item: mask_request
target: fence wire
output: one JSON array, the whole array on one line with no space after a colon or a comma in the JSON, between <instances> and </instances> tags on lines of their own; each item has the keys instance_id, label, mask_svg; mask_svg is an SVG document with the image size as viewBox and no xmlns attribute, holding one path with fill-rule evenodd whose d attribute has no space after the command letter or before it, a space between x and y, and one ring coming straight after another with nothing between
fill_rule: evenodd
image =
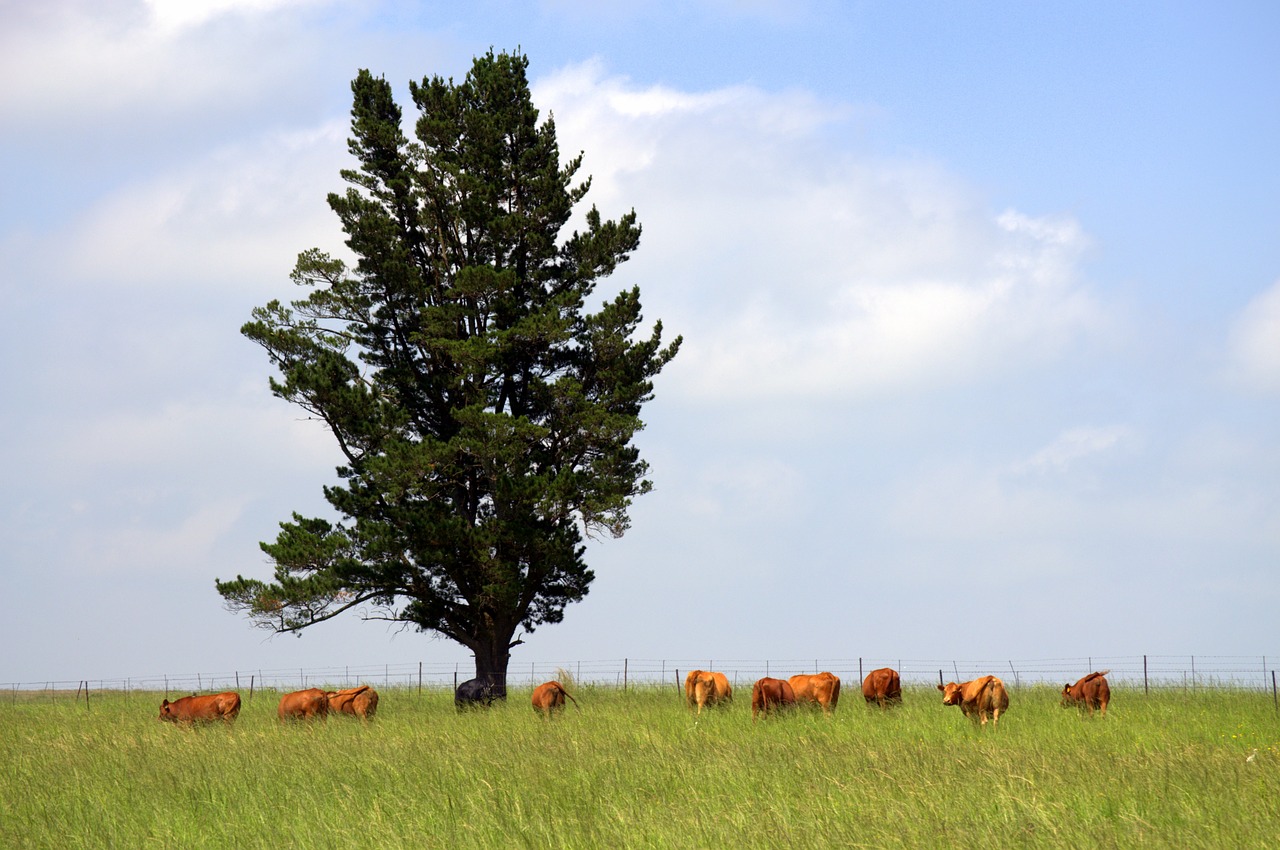
<instances>
[{"instance_id":1,"label":"fence wire","mask_svg":"<svg viewBox=\"0 0 1280 850\"><path fill-rule=\"evenodd\" d=\"M632 687L668 684L678 687L690 669L723 671L738 688L765 676L784 678L798 673L832 672L846 682L858 683L871 670L888 666L898 671L904 684L926 685L996 675L1012 686L1071 683L1093 671L1109 671L1108 678L1114 687L1227 687L1273 691L1277 656L1244 656L1137 655L1127 656L1093 656L1041 659L915 659L880 657L751 660L706 658L655 659L633 658L512 663L508 670L508 687L532 686L551 679L569 678L578 685ZM14 696L42 691L51 696L86 690L179 694L199 692L270 690L287 691L311 687L338 688L367 684L384 688L451 689L474 674L467 664L425 662L280 669L249 668L218 672L182 672L115 678L0 683L0 688Z\"/></svg>"}]
</instances>

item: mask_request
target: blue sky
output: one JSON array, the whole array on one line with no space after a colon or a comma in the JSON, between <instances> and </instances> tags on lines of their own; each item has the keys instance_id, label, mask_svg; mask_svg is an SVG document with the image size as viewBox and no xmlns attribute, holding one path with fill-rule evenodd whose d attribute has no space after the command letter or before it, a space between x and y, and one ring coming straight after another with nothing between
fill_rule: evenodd
<instances>
[{"instance_id":1,"label":"blue sky","mask_svg":"<svg viewBox=\"0 0 1280 850\"><path fill-rule=\"evenodd\" d=\"M237 333L253 306L292 295L287 275L299 250L342 245L324 194L342 187L350 80L362 66L388 77L405 103L408 79L464 75L476 53L520 47L529 57L536 104L555 117L564 153L584 152L594 202L607 217L635 208L645 229L641 249L601 290L640 285L648 317L685 336L687 346L661 377L639 441L657 489L634 506L632 532L590 548L597 579L588 598L516 650L515 663L631 658L1047 658L1144 654L1280 655L1280 82L1280 9L1273 4L749 2L337 3L320 0L55 0L0 8L0 279L3 406L0 410L2 572L8 601L0 682L466 659L452 644L351 619L274 640L223 610L212 579L270 573L258 547L292 511L318 512L337 457L325 434L267 391L267 359Z\"/></svg>"}]
</instances>

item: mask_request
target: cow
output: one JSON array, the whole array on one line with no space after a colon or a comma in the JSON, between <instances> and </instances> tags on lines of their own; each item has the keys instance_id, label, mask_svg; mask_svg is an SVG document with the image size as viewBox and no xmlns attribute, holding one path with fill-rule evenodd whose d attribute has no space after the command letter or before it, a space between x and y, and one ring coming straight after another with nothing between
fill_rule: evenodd
<instances>
[{"instance_id":1,"label":"cow","mask_svg":"<svg viewBox=\"0 0 1280 850\"><path fill-rule=\"evenodd\" d=\"M532 696L532 706L535 711L541 712L547 717L552 716L555 712L564 708L566 697L578 707L576 701L558 681L550 681L537 686L534 690Z\"/></svg>"},{"instance_id":2,"label":"cow","mask_svg":"<svg viewBox=\"0 0 1280 850\"><path fill-rule=\"evenodd\" d=\"M963 715L985 726L989 714L994 725L998 725L998 719L1001 713L1007 710L1009 703L1008 695L1003 682L996 676L986 676L959 684L951 683L936 686L943 694L943 705L960 705Z\"/></svg>"},{"instance_id":3,"label":"cow","mask_svg":"<svg viewBox=\"0 0 1280 850\"><path fill-rule=\"evenodd\" d=\"M1079 706L1084 705L1091 715L1096 707L1101 710L1101 715L1105 717L1110 697L1109 685L1105 677L1109 671L1094 672L1077 681L1074 685L1064 685L1061 698L1062 706L1074 705Z\"/></svg>"},{"instance_id":4,"label":"cow","mask_svg":"<svg viewBox=\"0 0 1280 850\"><path fill-rule=\"evenodd\" d=\"M372 719L376 713L379 699L378 693L370 686L365 685L355 688L346 689L339 691L326 693L329 714L344 714L359 717L363 720Z\"/></svg>"},{"instance_id":5,"label":"cow","mask_svg":"<svg viewBox=\"0 0 1280 850\"><path fill-rule=\"evenodd\" d=\"M278 708L278 717L281 721L288 720L309 720L315 718L326 719L329 712L329 702L325 691L318 688L311 688L286 694L281 697Z\"/></svg>"},{"instance_id":6,"label":"cow","mask_svg":"<svg viewBox=\"0 0 1280 850\"><path fill-rule=\"evenodd\" d=\"M875 703L884 708L891 704L901 704L902 696L900 677L897 671L887 667L870 671L863 680L862 691L865 700L868 705Z\"/></svg>"},{"instance_id":7,"label":"cow","mask_svg":"<svg viewBox=\"0 0 1280 850\"><path fill-rule=\"evenodd\" d=\"M700 715L702 708L726 703L732 700L732 689L726 675L720 672L693 670L686 675L685 686L686 702L691 709L696 708L696 713Z\"/></svg>"},{"instance_id":8,"label":"cow","mask_svg":"<svg viewBox=\"0 0 1280 850\"><path fill-rule=\"evenodd\" d=\"M811 675L801 674L791 676L788 681L793 691L797 704L810 704L820 706L824 714L830 714L836 707L839 699L841 682L839 678L829 671Z\"/></svg>"},{"instance_id":9,"label":"cow","mask_svg":"<svg viewBox=\"0 0 1280 850\"><path fill-rule=\"evenodd\" d=\"M166 699L161 702L159 720L189 725L196 722L210 722L220 720L229 724L235 720L241 708L241 698L237 692L225 692L213 695L184 697L172 702Z\"/></svg>"},{"instance_id":10,"label":"cow","mask_svg":"<svg viewBox=\"0 0 1280 850\"><path fill-rule=\"evenodd\" d=\"M478 677L466 681L457 686L455 693L455 706L459 712L471 708L488 707L498 700L506 700L506 689L492 677Z\"/></svg>"},{"instance_id":11,"label":"cow","mask_svg":"<svg viewBox=\"0 0 1280 850\"><path fill-rule=\"evenodd\" d=\"M795 693L788 681L766 677L760 679L754 683L752 693L752 715L754 723L760 713L768 714L794 705L796 701Z\"/></svg>"}]
</instances>

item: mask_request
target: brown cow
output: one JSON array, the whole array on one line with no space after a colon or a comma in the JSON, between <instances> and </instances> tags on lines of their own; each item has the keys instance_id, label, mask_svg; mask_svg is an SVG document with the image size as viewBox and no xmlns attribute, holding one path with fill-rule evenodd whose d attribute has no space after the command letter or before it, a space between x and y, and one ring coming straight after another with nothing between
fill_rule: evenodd
<instances>
[{"instance_id":1,"label":"brown cow","mask_svg":"<svg viewBox=\"0 0 1280 850\"><path fill-rule=\"evenodd\" d=\"M790 677L788 681L794 693L797 703L815 704L821 707L824 714L830 714L836 707L839 699L841 682L839 678L830 672L822 672L814 675L799 674Z\"/></svg>"},{"instance_id":2,"label":"brown cow","mask_svg":"<svg viewBox=\"0 0 1280 850\"><path fill-rule=\"evenodd\" d=\"M286 694L281 697L278 709L278 716L280 720L293 719L311 719L317 717L325 720L329 711L329 702L325 692L316 687Z\"/></svg>"},{"instance_id":3,"label":"brown cow","mask_svg":"<svg viewBox=\"0 0 1280 850\"><path fill-rule=\"evenodd\" d=\"M943 693L943 705L960 705L963 714L982 725L986 725L988 714L992 719L993 725L997 725L1000 713L1007 710L1009 703L1008 695L1003 683L1000 679L994 676L987 676L959 684L953 683L937 686Z\"/></svg>"},{"instance_id":4,"label":"brown cow","mask_svg":"<svg viewBox=\"0 0 1280 850\"><path fill-rule=\"evenodd\" d=\"M901 704L902 696L900 677L897 671L887 667L869 671L862 684L862 693L867 704L876 703L883 708L891 704Z\"/></svg>"},{"instance_id":5,"label":"brown cow","mask_svg":"<svg viewBox=\"0 0 1280 850\"><path fill-rule=\"evenodd\" d=\"M241 698L237 692L225 692L213 695L184 697L172 702L167 699L163 700L160 711L159 720L185 724L219 720L230 723L237 718L241 705Z\"/></svg>"},{"instance_id":6,"label":"brown cow","mask_svg":"<svg viewBox=\"0 0 1280 850\"><path fill-rule=\"evenodd\" d=\"M534 690L532 696L532 705L534 710L542 712L547 717L551 717L555 712L564 708L566 697L577 706L576 700L565 689L558 681L550 681L537 686Z\"/></svg>"},{"instance_id":7,"label":"brown cow","mask_svg":"<svg viewBox=\"0 0 1280 850\"><path fill-rule=\"evenodd\" d=\"M689 707L696 708L696 713L700 714L703 707L726 703L732 700L732 689L726 675L720 672L693 670L686 675L685 688L686 700Z\"/></svg>"},{"instance_id":8,"label":"brown cow","mask_svg":"<svg viewBox=\"0 0 1280 850\"><path fill-rule=\"evenodd\" d=\"M768 714L774 711L795 705L796 699L795 694L788 681L766 677L754 682L752 694L752 715L754 723L760 713Z\"/></svg>"},{"instance_id":9,"label":"brown cow","mask_svg":"<svg viewBox=\"0 0 1280 850\"><path fill-rule=\"evenodd\" d=\"M329 714L345 714L359 717L363 720L372 719L376 713L379 698L377 693L372 687L365 685L356 688L352 688L334 692L326 692Z\"/></svg>"},{"instance_id":10,"label":"brown cow","mask_svg":"<svg viewBox=\"0 0 1280 850\"><path fill-rule=\"evenodd\" d=\"M1074 685L1064 685L1061 700L1062 706L1075 705L1084 705L1092 715L1094 708L1100 708L1101 714L1105 716L1110 697L1109 685L1105 677L1109 671L1094 672L1077 681Z\"/></svg>"}]
</instances>

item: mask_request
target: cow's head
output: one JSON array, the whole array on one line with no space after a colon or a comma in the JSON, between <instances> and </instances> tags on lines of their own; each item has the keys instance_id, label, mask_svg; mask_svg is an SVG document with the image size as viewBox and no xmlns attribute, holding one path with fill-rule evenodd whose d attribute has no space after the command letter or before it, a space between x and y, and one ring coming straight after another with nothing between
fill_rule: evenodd
<instances>
[{"instance_id":1,"label":"cow's head","mask_svg":"<svg viewBox=\"0 0 1280 850\"><path fill-rule=\"evenodd\" d=\"M962 690L959 684L952 682L945 685L937 685L938 690L942 692L943 696L943 704L949 706L956 705L961 702Z\"/></svg>"},{"instance_id":2,"label":"cow's head","mask_svg":"<svg viewBox=\"0 0 1280 850\"><path fill-rule=\"evenodd\" d=\"M162 701L159 717L160 721L167 721L176 722L177 718L172 709L172 705L167 698Z\"/></svg>"}]
</instances>

